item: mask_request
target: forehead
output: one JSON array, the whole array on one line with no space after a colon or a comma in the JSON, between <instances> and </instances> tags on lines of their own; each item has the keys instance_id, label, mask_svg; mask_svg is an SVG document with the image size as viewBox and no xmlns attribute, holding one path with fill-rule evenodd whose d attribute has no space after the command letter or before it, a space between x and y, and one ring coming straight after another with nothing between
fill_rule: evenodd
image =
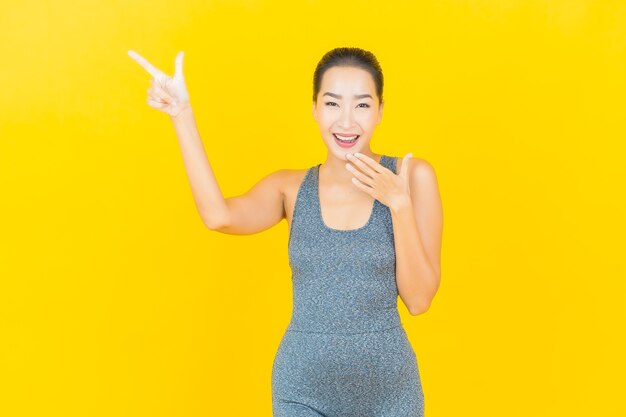
<instances>
[{"instance_id":1,"label":"forehead","mask_svg":"<svg viewBox=\"0 0 626 417\"><path fill-rule=\"evenodd\" d=\"M329 91L341 94L342 91L357 91L362 93L375 91L375 83L370 73L362 68L354 67L344 67L336 66L330 68L324 73L321 85L322 93Z\"/></svg>"}]
</instances>

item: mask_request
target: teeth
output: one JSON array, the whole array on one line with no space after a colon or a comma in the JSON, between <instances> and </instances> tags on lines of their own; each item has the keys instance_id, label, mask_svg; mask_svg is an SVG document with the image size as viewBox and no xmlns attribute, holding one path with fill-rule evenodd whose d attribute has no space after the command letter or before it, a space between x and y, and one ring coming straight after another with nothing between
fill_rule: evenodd
<instances>
[{"instance_id":1,"label":"teeth","mask_svg":"<svg viewBox=\"0 0 626 417\"><path fill-rule=\"evenodd\" d=\"M335 134L335 138L336 136L339 140L348 141L352 140L358 137L358 135L353 136L349 137L347 137L339 136Z\"/></svg>"}]
</instances>

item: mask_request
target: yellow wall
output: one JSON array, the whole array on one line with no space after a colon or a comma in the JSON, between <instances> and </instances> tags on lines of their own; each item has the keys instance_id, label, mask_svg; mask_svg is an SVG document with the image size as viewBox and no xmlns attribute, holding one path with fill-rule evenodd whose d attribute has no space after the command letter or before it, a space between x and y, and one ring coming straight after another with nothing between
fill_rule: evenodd
<instances>
[{"instance_id":1,"label":"yellow wall","mask_svg":"<svg viewBox=\"0 0 626 417\"><path fill-rule=\"evenodd\" d=\"M312 73L319 58L336 46L358 46L375 52L385 73L385 116L372 141L373 151L401 157L409 152L432 163L437 172L444 206L442 285L428 313L412 317L398 299L401 317L418 357L428 416L614 416L626 414L623 400L626 300L624 253L624 160L626 76L626 3L620 0L558 0L286 1L20 1L0 4L0 384L0 416L271 416L271 362L291 313L291 287L287 253L287 222L251 237L223 235L204 229L195 207L169 117L145 104L150 76L126 54L132 48L168 73L173 73L175 53L185 50L185 76L207 153L226 197L243 193L265 174L280 168L306 168L325 160L325 149L310 111Z\"/></svg>"}]
</instances>

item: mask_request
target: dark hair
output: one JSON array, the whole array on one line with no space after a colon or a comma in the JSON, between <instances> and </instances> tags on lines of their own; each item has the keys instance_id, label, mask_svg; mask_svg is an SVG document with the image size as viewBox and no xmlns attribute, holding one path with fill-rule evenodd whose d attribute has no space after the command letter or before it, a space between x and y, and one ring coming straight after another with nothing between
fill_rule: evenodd
<instances>
[{"instance_id":1,"label":"dark hair","mask_svg":"<svg viewBox=\"0 0 626 417\"><path fill-rule=\"evenodd\" d=\"M381 66L373 53L356 47L340 47L327 52L318 63L314 73L313 82L313 101L316 103L324 73L333 66L353 67L357 67L368 71L371 75L376 86L376 91L379 101L379 105L383 100L383 88L384 80Z\"/></svg>"}]
</instances>

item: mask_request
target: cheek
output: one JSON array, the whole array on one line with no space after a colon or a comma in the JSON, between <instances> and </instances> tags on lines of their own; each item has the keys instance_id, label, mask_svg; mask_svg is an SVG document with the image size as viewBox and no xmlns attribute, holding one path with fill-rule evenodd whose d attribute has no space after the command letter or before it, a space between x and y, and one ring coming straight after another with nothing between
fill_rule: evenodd
<instances>
[{"instance_id":1,"label":"cheek","mask_svg":"<svg viewBox=\"0 0 626 417\"><path fill-rule=\"evenodd\" d=\"M335 118L333 114L329 112L320 112L318 119L318 123L319 122L321 126L327 126L331 125L334 121Z\"/></svg>"},{"instance_id":2,"label":"cheek","mask_svg":"<svg viewBox=\"0 0 626 417\"><path fill-rule=\"evenodd\" d=\"M364 128L370 129L376 125L376 118L372 112L368 112L366 113L364 112L356 116L356 121Z\"/></svg>"}]
</instances>

